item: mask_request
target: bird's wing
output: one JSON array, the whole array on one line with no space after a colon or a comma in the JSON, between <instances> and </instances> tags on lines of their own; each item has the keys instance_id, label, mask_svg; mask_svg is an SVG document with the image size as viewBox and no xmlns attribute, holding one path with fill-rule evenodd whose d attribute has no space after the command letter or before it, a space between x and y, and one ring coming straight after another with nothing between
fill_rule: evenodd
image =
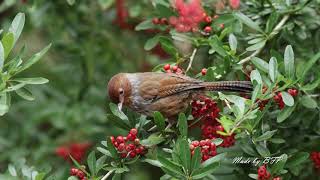
<instances>
[{"instance_id":1,"label":"bird's wing","mask_svg":"<svg viewBox=\"0 0 320 180\"><path fill-rule=\"evenodd\" d=\"M140 86L140 93L143 97L144 99L148 99L157 100L157 99L173 95L179 93L194 90L203 89L206 87L201 83L203 82L183 75L178 75L171 73L144 73L143 76L143 80Z\"/></svg>"}]
</instances>

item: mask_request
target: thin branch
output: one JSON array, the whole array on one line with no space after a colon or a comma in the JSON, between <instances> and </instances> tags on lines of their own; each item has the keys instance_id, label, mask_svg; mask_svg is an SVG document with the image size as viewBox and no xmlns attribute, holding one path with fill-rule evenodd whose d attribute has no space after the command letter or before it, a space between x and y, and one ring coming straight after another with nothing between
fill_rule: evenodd
<instances>
[{"instance_id":1,"label":"thin branch","mask_svg":"<svg viewBox=\"0 0 320 180\"><path fill-rule=\"evenodd\" d=\"M193 51L191 56L190 57L189 65L188 66L186 70L186 73L189 71L192 65L195 55L197 51L197 49L196 47Z\"/></svg>"},{"instance_id":2,"label":"thin branch","mask_svg":"<svg viewBox=\"0 0 320 180\"><path fill-rule=\"evenodd\" d=\"M108 172L101 180L105 180L112 174L114 170L112 170Z\"/></svg>"}]
</instances>

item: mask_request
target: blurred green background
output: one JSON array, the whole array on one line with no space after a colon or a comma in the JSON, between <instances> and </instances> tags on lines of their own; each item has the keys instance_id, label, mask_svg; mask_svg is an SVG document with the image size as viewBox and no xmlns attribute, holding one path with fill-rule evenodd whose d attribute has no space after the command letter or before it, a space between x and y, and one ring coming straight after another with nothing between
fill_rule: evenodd
<instances>
[{"instance_id":1,"label":"blurred green background","mask_svg":"<svg viewBox=\"0 0 320 180\"><path fill-rule=\"evenodd\" d=\"M121 16L121 7L112 1L94 0L23 0L6 0L1 2L0 9L0 21L3 29L7 30L14 16L20 11L26 14L26 23L20 39L15 51L19 50L22 45L26 45L27 57L37 52L50 43L52 43L52 47L42 60L31 68L19 75L25 77L41 76L50 80L49 84L38 86L30 87L37 100L29 102L14 95L9 113L2 117L0 121L0 172L5 172L10 164L22 163L26 158L26 164L40 171L53 172L53 179L64 179L68 177L71 164L59 157L55 153L56 148L74 143L92 142L92 149L108 136L113 134L117 135L121 133L106 119L107 103L106 85L109 78L117 72L147 71L160 62L159 55L145 52L143 48L146 39L152 36L152 33L140 32L135 32L132 27L141 21L140 17L142 13L150 13L141 10L152 4L146 0L138 3L130 2L132 6L127 4L129 15ZM127 179L150 179L161 175L160 172L147 171L139 167L140 171L134 170Z\"/></svg>"}]
</instances>

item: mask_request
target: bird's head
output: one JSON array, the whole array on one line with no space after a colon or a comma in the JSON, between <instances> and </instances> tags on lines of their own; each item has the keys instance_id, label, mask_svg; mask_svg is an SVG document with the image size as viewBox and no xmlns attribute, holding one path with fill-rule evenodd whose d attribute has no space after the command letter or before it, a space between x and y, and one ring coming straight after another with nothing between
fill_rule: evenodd
<instances>
[{"instance_id":1,"label":"bird's head","mask_svg":"<svg viewBox=\"0 0 320 180\"><path fill-rule=\"evenodd\" d=\"M108 84L108 94L112 102L117 103L120 109L122 108L122 104L127 105L130 103L131 90L131 86L130 82L127 77L125 73L120 73L115 75L110 79L110 80Z\"/></svg>"}]
</instances>

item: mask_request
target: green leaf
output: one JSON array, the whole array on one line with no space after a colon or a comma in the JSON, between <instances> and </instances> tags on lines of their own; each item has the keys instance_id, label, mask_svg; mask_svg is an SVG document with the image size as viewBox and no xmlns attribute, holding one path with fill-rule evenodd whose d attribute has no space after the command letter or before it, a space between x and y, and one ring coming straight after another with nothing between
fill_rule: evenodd
<instances>
[{"instance_id":1,"label":"green leaf","mask_svg":"<svg viewBox=\"0 0 320 180\"><path fill-rule=\"evenodd\" d=\"M162 131L164 131L165 127L165 119L160 112L154 112L154 122L159 130Z\"/></svg>"},{"instance_id":2,"label":"green leaf","mask_svg":"<svg viewBox=\"0 0 320 180\"><path fill-rule=\"evenodd\" d=\"M279 161L274 163L271 168L271 174L272 174L278 173L277 174L284 168L284 164L285 165L288 158L289 157L285 154L283 154L280 156L280 160Z\"/></svg>"},{"instance_id":3,"label":"green leaf","mask_svg":"<svg viewBox=\"0 0 320 180\"><path fill-rule=\"evenodd\" d=\"M89 169L91 173L91 175L95 176L96 174L96 160L95 151L92 151L89 155L87 161Z\"/></svg>"},{"instance_id":4,"label":"green leaf","mask_svg":"<svg viewBox=\"0 0 320 180\"><path fill-rule=\"evenodd\" d=\"M262 79L260 74L258 70L253 70L252 72L251 70L250 79L251 77L251 81L254 85L255 80L258 84L262 84Z\"/></svg>"},{"instance_id":5,"label":"green leaf","mask_svg":"<svg viewBox=\"0 0 320 180\"><path fill-rule=\"evenodd\" d=\"M191 160L191 171L193 171L199 168L201 163L201 158L202 158L200 149L201 148L197 147L194 149L194 153Z\"/></svg>"},{"instance_id":6,"label":"green leaf","mask_svg":"<svg viewBox=\"0 0 320 180\"><path fill-rule=\"evenodd\" d=\"M161 161L150 159L145 159L141 161L144 162L151 164L153 166L160 167L163 165L159 162Z\"/></svg>"},{"instance_id":7,"label":"green leaf","mask_svg":"<svg viewBox=\"0 0 320 180\"><path fill-rule=\"evenodd\" d=\"M102 9L105 10L112 6L115 1L116 0L98 0L98 2Z\"/></svg>"},{"instance_id":8,"label":"green leaf","mask_svg":"<svg viewBox=\"0 0 320 180\"><path fill-rule=\"evenodd\" d=\"M258 180L258 174L249 174L248 176L251 178L256 180L257 178Z\"/></svg>"},{"instance_id":9,"label":"green leaf","mask_svg":"<svg viewBox=\"0 0 320 180\"><path fill-rule=\"evenodd\" d=\"M279 16L280 15L276 12L274 12L269 16L266 26L266 32L270 33L276 24L278 20Z\"/></svg>"},{"instance_id":10,"label":"green leaf","mask_svg":"<svg viewBox=\"0 0 320 180\"><path fill-rule=\"evenodd\" d=\"M1 42L0 43L0 72L1 74L4 64L5 58L5 54L3 46Z\"/></svg>"},{"instance_id":11,"label":"green leaf","mask_svg":"<svg viewBox=\"0 0 320 180\"><path fill-rule=\"evenodd\" d=\"M254 87L254 91L252 93L252 98L251 96L252 103L255 103L257 98L261 93L262 89L262 84L258 84Z\"/></svg>"},{"instance_id":12,"label":"green leaf","mask_svg":"<svg viewBox=\"0 0 320 180\"><path fill-rule=\"evenodd\" d=\"M240 12L235 12L237 13L232 14L243 23L245 24L254 30L261 32L263 32L263 31L259 26L258 24L257 24L248 17Z\"/></svg>"},{"instance_id":13,"label":"green leaf","mask_svg":"<svg viewBox=\"0 0 320 180\"><path fill-rule=\"evenodd\" d=\"M37 77L39 78L18 78L10 80L12 81L28 84L44 84L49 82L49 80L41 77Z\"/></svg>"},{"instance_id":14,"label":"green leaf","mask_svg":"<svg viewBox=\"0 0 320 180\"><path fill-rule=\"evenodd\" d=\"M144 48L147 52L148 51L154 48L159 42L159 36L155 36L152 38L148 39L148 40L145 44Z\"/></svg>"},{"instance_id":15,"label":"green leaf","mask_svg":"<svg viewBox=\"0 0 320 180\"><path fill-rule=\"evenodd\" d=\"M269 150L265 147L259 144L256 144L256 149L258 152L262 157L266 157L270 156L270 154Z\"/></svg>"},{"instance_id":16,"label":"green leaf","mask_svg":"<svg viewBox=\"0 0 320 180\"><path fill-rule=\"evenodd\" d=\"M15 17L9 29L9 32L12 32L14 35L14 44L16 43L19 38L24 26L25 22L25 14L23 13L18 13Z\"/></svg>"},{"instance_id":17,"label":"green leaf","mask_svg":"<svg viewBox=\"0 0 320 180\"><path fill-rule=\"evenodd\" d=\"M320 76L318 79L314 81L307 84L301 88L301 89L305 91L309 91L314 89L318 87L320 83Z\"/></svg>"},{"instance_id":18,"label":"green leaf","mask_svg":"<svg viewBox=\"0 0 320 180\"><path fill-rule=\"evenodd\" d=\"M135 27L135 30L138 31L150 29L154 28L154 24L153 24L151 19L143 21Z\"/></svg>"},{"instance_id":19,"label":"green leaf","mask_svg":"<svg viewBox=\"0 0 320 180\"><path fill-rule=\"evenodd\" d=\"M117 105L113 103L109 103L109 105L110 109L113 114L114 115L118 117L122 120L127 124L129 124L129 121L127 116L121 111L119 109Z\"/></svg>"},{"instance_id":20,"label":"green leaf","mask_svg":"<svg viewBox=\"0 0 320 180\"><path fill-rule=\"evenodd\" d=\"M17 173L15 167L11 164L9 164L8 169L9 172L11 176L12 176L16 177L17 175Z\"/></svg>"},{"instance_id":21,"label":"green leaf","mask_svg":"<svg viewBox=\"0 0 320 180\"><path fill-rule=\"evenodd\" d=\"M111 153L107 150L103 148L99 147L97 147L97 150L107 156L112 157Z\"/></svg>"},{"instance_id":22,"label":"green leaf","mask_svg":"<svg viewBox=\"0 0 320 180\"><path fill-rule=\"evenodd\" d=\"M288 106L293 106L294 104L294 98L288 93L283 91L282 93L281 91L282 98L284 103Z\"/></svg>"},{"instance_id":23,"label":"green leaf","mask_svg":"<svg viewBox=\"0 0 320 180\"><path fill-rule=\"evenodd\" d=\"M148 146L153 146L159 144L165 140L164 137L158 136L157 134L153 134L148 137L148 138L141 141L140 142L141 145Z\"/></svg>"},{"instance_id":24,"label":"green leaf","mask_svg":"<svg viewBox=\"0 0 320 180\"><path fill-rule=\"evenodd\" d=\"M75 4L75 0L67 0L67 3L71 6Z\"/></svg>"},{"instance_id":25,"label":"green leaf","mask_svg":"<svg viewBox=\"0 0 320 180\"><path fill-rule=\"evenodd\" d=\"M8 112L9 110L9 108L11 104L11 98L10 93L2 93L0 97L0 116L2 116Z\"/></svg>"},{"instance_id":26,"label":"green leaf","mask_svg":"<svg viewBox=\"0 0 320 180\"><path fill-rule=\"evenodd\" d=\"M267 140L271 138L277 131L278 130L274 130L272 131L268 131L263 134L255 139L255 141L258 141L256 142Z\"/></svg>"},{"instance_id":27,"label":"green leaf","mask_svg":"<svg viewBox=\"0 0 320 180\"><path fill-rule=\"evenodd\" d=\"M161 37L160 36L159 41L160 43L162 48L169 54L173 55L171 56L176 56L177 52L177 51L171 40L169 38Z\"/></svg>"},{"instance_id":28,"label":"green leaf","mask_svg":"<svg viewBox=\"0 0 320 180\"><path fill-rule=\"evenodd\" d=\"M175 163L175 162L169 160L161 156L159 156L157 157L159 161L162 165L162 167L164 167L170 171L175 172L173 173L177 174L181 176L185 176L184 175L182 171L182 169L180 165Z\"/></svg>"},{"instance_id":29,"label":"green leaf","mask_svg":"<svg viewBox=\"0 0 320 180\"><path fill-rule=\"evenodd\" d=\"M107 140L107 144L108 148L107 146L109 152L110 152L113 158L118 159L119 157L117 151L114 146L110 138L108 136Z\"/></svg>"},{"instance_id":30,"label":"green leaf","mask_svg":"<svg viewBox=\"0 0 320 180\"><path fill-rule=\"evenodd\" d=\"M216 155L217 156L212 157L209 159L205 161L201 164L202 167L206 167L212 164L213 163L221 162L222 160L226 159L226 154L228 153L220 153Z\"/></svg>"},{"instance_id":31,"label":"green leaf","mask_svg":"<svg viewBox=\"0 0 320 180\"><path fill-rule=\"evenodd\" d=\"M181 163L185 169L186 169L190 170L191 164L191 155L189 145L187 140L185 139L180 139L178 142L179 150L180 152L179 156L180 154Z\"/></svg>"},{"instance_id":32,"label":"green leaf","mask_svg":"<svg viewBox=\"0 0 320 180\"><path fill-rule=\"evenodd\" d=\"M288 159L288 161L286 165L286 167L293 167L299 165L304 162L309 158L309 153L305 152L298 152Z\"/></svg>"},{"instance_id":33,"label":"green leaf","mask_svg":"<svg viewBox=\"0 0 320 180\"><path fill-rule=\"evenodd\" d=\"M214 162L216 163L213 163L205 167L199 169L195 171L194 172L192 178L193 179L201 179L212 173L220 164L219 162Z\"/></svg>"},{"instance_id":34,"label":"green leaf","mask_svg":"<svg viewBox=\"0 0 320 180\"><path fill-rule=\"evenodd\" d=\"M112 124L117 126L118 127L123 129L128 130L131 128L128 123L128 122L123 121L123 120L116 116L112 114L108 114L107 116L107 120L111 122Z\"/></svg>"},{"instance_id":35,"label":"green leaf","mask_svg":"<svg viewBox=\"0 0 320 180\"><path fill-rule=\"evenodd\" d=\"M187 119L184 113L180 113L179 115L178 122L179 131L181 135L187 137L188 129Z\"/></svg>"},{"instance_id":36,"label":"green leaf","mask_svg":"<svg viewBox=\"0 0 320 180\"><path fill-rule=\"evenodd\" d=\"M278 68L277 59L274 57L272 57L269 62L269 76L272 81L272 82L276 82L278 74Z\"/></svg>"},{"instance_id":37,"label":"green leaf","mask_svg":"<svg viewBox=\"0 0 320 180\"><path fill-rule=\"evenodd\" d=\"M18 95L24 99L28 100L29 101L33 101L35 99L31 92L27 89L25 87L21 87L23 88L18 89L15 91Z\"/></svg>"},{"instance_id":38,"label":"green leaf","mask_svg":"<svg viewBox=\"0 0 320 180\"><path fill-rule=\"evenodd\" d=\"M268 73L268 69L269 67L268 63L261 59L257 57L253 57L251 60L252 63L260 70L266 73Z\"/></svg>"},{"instance_id":39,"label":"green leaf","mask_svg":"<svg viewBox=\"0 0 320 180\"><path fill-rule=\"evenodd\" d=\"M21 72L27 69L40 60L46 52L50 49L51 45L50 43L48 46L43 49L39 52L35 54L22 65L18 72Z\"/></svg>"},{"instance_id":40,"label":"green leaf","mask_svg":"<svg viewBox=\"0 0 320 180\"><path fill-rule=\"evenodd\" d=\"M44 179L46 175L46 173L40 173L36 175L35 180L44 180Z\"/></svg>"},{"instance_id":41,"label":"green leaf","mask_svg":"<svg viewBox=\"0 0 320 180\"><path fill-rule=\"evenodd\" d=\"M278 123L282 123L284 121L291 115L295 108L295 106L290 106L292 107L285 107L284 110L280 111L280 112L277 117L277 121Z\"/></svg>"},{"instance_id":42,"label":"green leaf","mask_svg":"<svg viewBox=\"0 0 320 180\"><path fill-rule=\"evenodd\" d=\"M247 48L245 49L248 51L255 51L264 47L266 43L266 40L259 42L250 46Z\"/></svg>"},{"instance_id":43,"label":"green leaf","mask_svg":"<svg viewBox=\"0 0 320 180\"><path fill-rule=\"evenodd\" d=\"M233 36L235 35L231 33L229 36L229 43L231 50L236 51L237 47L237 40L235 36Z\"/></svg>"},{"instance_id":44,"label":"green leaf","mask_svg":"<svg viewBox=\"0 0 320 180\"><path fill-rule=\"evenodd\" d=\"M67 180L79 180L78 177L74 176L70 176L70 178L69 176Z\"/></svg>"},{"instance_id":45,"label":"green leaf","mask_svg":"<svg viewBox=\"0 0 320 180\"><path fill-rule=\"evenodd\" d=\"M221 120L219 121L223 127L226 132L229 133L231 129L234 125L234 121L233 121L229 118L227 116L223 116L219 119Z\"/></svg>"},{"instance_id":46,"label":"green leaf","mask_svg":"<svg viewBox=\"0 0 320 180\"><path fill-rule=\"evenodd\" d=\"M224 48L223 49L223 45L222 43L219 39L218 36L215 35L215 36L210 37L209 40L209 44L211 48L211 50L215 51L216 52L220 55L224 57L228 55Z\"/></svg>"},{"instance_id":47,"label":"green leaf","mask_svg":"<svg viewBox=\"0 0 320 180\"><path fill-rule=\"evenodd\" d=\"M307 108L314 109L318 107L318 105L316 101L314 99L307 95L305 95L301 97L300 100L301 104Z\"/></svg>"},{"instance_id":48,"label":"green leaf","mask_svg":"<svg viewBox=\"0 0 320 180\"><path fill-rule=\"evenodd\" d=\"M306 63L304 63L302 73L297 75L302 83L304 80L306 75L314 65L320 58L320 52L318 52L318 53L314 55L311 59L306 61Z\"/></svg>"},{"instance_id":49,"label":"green leaf","mask_svg":"<svg viewBox=\"0 0 320 180\"><path fill-rule=\"evenodd\" d=\"M10 32L9 32L7 33L3 36L3 37L1 41L4 49L4 58L6 59L10 53L14 45L14 34Z\"/></svg>"},{"instance_id":50,"label":"green leaf","mask_svg":"<svg viewBox=\"0 0 320 180\"><path fill-rule=\"evenodd\" d=\"M284 57L284 63L286 75L291 79L295 78L294 77L294 71L295 73L294 64L294 53L291 45L288 45L285 50Z\"/></svg>"}]
</instances>

